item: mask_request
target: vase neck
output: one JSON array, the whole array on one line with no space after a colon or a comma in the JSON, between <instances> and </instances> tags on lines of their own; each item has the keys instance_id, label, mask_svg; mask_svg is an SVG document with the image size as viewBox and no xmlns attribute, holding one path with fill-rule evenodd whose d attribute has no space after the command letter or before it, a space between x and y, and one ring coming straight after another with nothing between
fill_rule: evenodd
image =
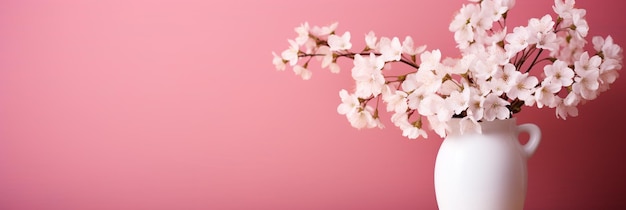
<instances>
[{"instance_id":1,"label":"vase neck","mask_svg":"<svg viewBox=\"0 0 626 210\"><path fill-rule=\"evenodd\" d=\"M480 126L481 126L482 134L487 134L507 132L512 132L516 130L517 123L515 118L511 118L509 119L499 120L479 122ZM450 129L448 135L461 135L461 128L460 123L461 119L454 118L450 120L448 125ZM477 133L472 130L468 130L462 134L466 134Z\"/></svg>"}]
</instances>

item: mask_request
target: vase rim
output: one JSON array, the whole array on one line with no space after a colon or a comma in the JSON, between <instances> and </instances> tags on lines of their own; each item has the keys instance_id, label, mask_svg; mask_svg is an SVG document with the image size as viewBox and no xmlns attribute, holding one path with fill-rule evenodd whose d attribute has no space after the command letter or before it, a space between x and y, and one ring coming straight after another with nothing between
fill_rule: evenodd
<instances>
[{"instance_id":1,"label":"vase rim","mask_svg":"<svg viewBox=\"0 0 626 210\"><path fill-rule=\"evenodd\" d=\"M484 121L478 122L481 128L483 134L497 132L503 132L503 131L507 132L516 129L517 123L517 119L513 117L512 118L502 119L497 119L490 121ZM456 135L461 134L460 122L463 118L453 118L448 123L450 135ZM466 132L472 133L472 131L466 131Z\"/></svg>"}]
</instances>

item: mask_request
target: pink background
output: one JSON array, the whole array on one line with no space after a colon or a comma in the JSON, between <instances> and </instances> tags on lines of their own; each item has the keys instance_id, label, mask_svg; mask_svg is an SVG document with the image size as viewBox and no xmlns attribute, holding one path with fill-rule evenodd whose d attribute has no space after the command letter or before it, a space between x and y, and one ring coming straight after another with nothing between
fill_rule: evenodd
<instances>
[{"instance_id":1,"label":"pink background","mask_svg":"<svg viewBox=\"0 0 626 210\"><path fill-rule=\"evenodd\" d=\"M271 51L280 52L288 46L286 39L295 37L294 27L305 21L317 26L339 21L339 32L352 31L355 46L363 46L363 35L370 30L384 36L413 36L418 44L428 43L429 49L440 48L447 56L456 56L452 34L446 30L453 14L466 1L388 0L381 3L366 1L163 1L159 0L63 1L20 0L0 2L0 209L327 209L437 209L433 181L434 160L441 140L431 133L432 139L409 141L384 117L387 130L355 130L335 109L339 103L338 90L352 88L347 64L340 75L315 70L311 81L303 81L291 72L276 72L271 62ZM556 118L552 109L527 109L517 116L519 123L534 122L542 128L544 138L535 156L529 160L529 182L526 209L626 209L626 186L624 126L626 82L620 79L596 100L580 107L580 116L563 121ZM619 0L579 1L577 5L587 9L591 35L612 35L620 45L626 44L626 23L622 19L626 6ZM511 14L511 27L551 11L551 1L519 1Z\"/></svg>"}]
</instances>

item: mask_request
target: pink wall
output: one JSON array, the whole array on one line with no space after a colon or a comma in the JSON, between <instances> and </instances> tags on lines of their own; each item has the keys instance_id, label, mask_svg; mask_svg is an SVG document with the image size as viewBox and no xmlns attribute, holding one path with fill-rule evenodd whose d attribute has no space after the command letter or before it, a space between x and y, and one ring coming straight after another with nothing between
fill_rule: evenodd
<instances>
[{"instance_id":1,"label":"pink wall","mask_svg":"<svg viewBox=\"0 0 626 210\"><path fill-rule=\"evenodd\" d=\"M465 1L411 1L387 0L384 4L367 1L286 1L181 1L123 0L101 1L47 1L21 0L0 2L0 209L154 209L436 209L433 181L434 158L442 139L408 141L385 119L388 129L356 131L335 110L339 103L338 90L352 87L347 65L339 76L316 70L311 81L302 81L291 72L276 72L271 62L271 51L281 51L287 47L286 39L295 37L294 27L305 21L318 26L339 20L339 31L351 31L356 43L362 45L362 35L371 29L383 36L413 36L417 43L427 43L431 49L440 48L447 55L456 55L453 38L447 27L452 15ZM529 160L529 186L526 209L626 209L625 153L623 96L626 92L626 81L620 79L598 99L580 107L580 116L563 121L555 118L553 110L525 110L518 117L519 123L534 122L544 130L544 138L535 156ZM626 6L619 0L593 1L579 0L578 5L587 9L592 35L612 35L620 45L626 45L626 22L621 20ZM511 14L515 24L551 12L550 1L519 1Z\"/></svg>"}]
</instances>

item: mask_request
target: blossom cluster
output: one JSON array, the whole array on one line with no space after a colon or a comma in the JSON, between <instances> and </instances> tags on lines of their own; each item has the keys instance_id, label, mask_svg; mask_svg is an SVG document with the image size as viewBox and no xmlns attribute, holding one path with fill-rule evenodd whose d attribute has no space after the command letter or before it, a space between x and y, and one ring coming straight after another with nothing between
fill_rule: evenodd
<instances>
[{"instance_id":1,"label":"blossom cluster","mask_svg":"<svg viewBox=\"0 0 626 210\"><path fill-rule=\"evenodd\" d=\"M355 82L355 88L351 91L343 89L339 93L341 102L336 111L345 116L354 128L383 127L378 112L380 101L384 102L383 108L392 113L391 122L402 130L402 135L411 139L427 136L425 124L441 137L445 137L449 130L448 122L453 118L460 118L461 133L469 131L482 132L478 122L511 118L525 106L547 107L556 109L556 117L564 119L578 115L577 106L586 101L595 99L600 93L609 89L609 85L615 81L622 66L622 48L615 44L611 36L591 38L593 52L586 49L589 26L585 18L586 10L575 7L575 0L555 0L553 7L555 17L548 14L540 18L530 18L527 25L510 28L506 26L507 14L514 5L514 0L472 0L457 12L449 26L462 56L456 58L443 57L439 49L427 50L425 45L417 45L409 35L402 40L397 37L377 37L373 31L365 35L365 48L359 51L352 51L351 32L337 33L337 22L323 27L310 25L306 22L295 28L297 38L288 40L290 46L279 54L273 52L273 63L279 71L289 67L304 80L310 79L312 75L309 65L314 57L321 61L321 68L327 68L333 73L340 73L339 58L353 59L351 75ZM412 70L407 73L392 75L391 64L407 65Z\"/></svg>"}]
</instances>

